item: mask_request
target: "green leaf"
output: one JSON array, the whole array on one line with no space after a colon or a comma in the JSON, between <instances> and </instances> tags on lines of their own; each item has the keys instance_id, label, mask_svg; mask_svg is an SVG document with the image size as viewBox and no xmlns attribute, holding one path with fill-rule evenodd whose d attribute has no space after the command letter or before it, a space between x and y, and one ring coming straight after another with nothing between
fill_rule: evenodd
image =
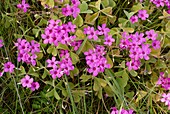
<instances>
[{"instance_id":1,"label":"green leaf","mask_svg":"<svg viewBox=\"0 0 170 114\"><path fill-rule=\"evenodd\" d=\"M52 56L57 56L58 52L58 50L56 49L57 48L52 45L47 49L47 53L54 55Z\"/></svg>"},{"instance_id":2,"label":"green leaf","mask_svg":"<svg viewBox=\"0 0 170 114\"><path fill-rule=\"evenodd\" d=\"M160 55L161 51L160 53L161 49L162 48L156 49L151 48L151 53L150 54L155 57L158 58L160 58Z\"/></svg>"},{"instance_id":3,"label":"green leaf","mask_svg":"<svg viewBox=\"0 0 170 114\"><path fill-rule=\"evenodd\" d=\"M66 90L64 88L62 91L62 95L66 97L68 96L68 94Z\"/></svg>"},{"instance_id":4,"label":"green leaf","mask_svg":"<svg viewBox=\"0 0 170 114\"><path fill-rule=\"evenodd\" d=\"M20 71L22 72L18 75L20 76L21 75L25 75L26 73L25 68L22 66L20 66Z\"/></svg>"},{"instance_id":5,"label":"green leaf","mask_svg":"<svg viewBox=\"0 0 170 114\"><path fill-rule=\"evenodd\" d=\"M131 99L133 98L134 94L133 90L132 92L128 92L124 95L127 97Z\"/></svg>"},{"instance_id":6,"label":"green leaf","mask_svg":"<svg viewBox=\"0 0 170 114\"><path fill-rule=\"evenodd\" d=\"M99 12L97 12L92 15L87 14L85 19L85 23L87 23L93 25L94 25L95 22L99 15Z\"/></svg>"},{"instance_id":7,"label":"green leaf","mask_svg":"<svg viewBox=\"0 0 170 114\"><path fill-rule=\"evenodd\" d=\"M157 60L154 58L152 57L146 62L151 63L156 63Z\"/></svg>"},{"instance_id":8,"label":"green leaf","mask_svg":"<svg viewBox=\"0 0 170 114\"><path fill-rule=\"evenodd\" d=\"M80 102L80 96L79 96L75 94L73 94L74 102L76 103Z\"/></svg>"},{"instance_id":9,"label":"green leaf","mask_svg":"<svg viewBox=\"0 0 170 114\"><path fill-rule=\"evenodd\" d=\"M59 43L57 47L57 49L69 50L68 46L64 44Z\"/></svg>"},{"instance_id":10,"label":"green leaf","mask_svg":"<svg viewBox=\"0 0 170 114\"><path fill-rule=\"evenodd\" d=\"M97 95L99 99L102 99L102 88L100 88L98 92L97 90Z\"/></svg>"},{"instance_id":11,"label":"green leaf","mask_svg":"<svg viewBox=\"0 0 170 114\"><path fill-rule=\"evenodd\" d=\"M129 72L133 77L134 75L134 77L138 75L138 73L134 70L130 70Z\"/></svg>"},{"instance_id":12,"label":"green leaf","mask_svg":"<svg viewBox=\"0 0 170 114\"><path fill-rule=\"evenodd\" d=\"M109 0L109 6L113 8L114 6L115 8L116 4L114 0Z\"/></svg>"},{"instance_id":13,"label":"green leaf","mask_svg":"<svg viewBox=\"0 0 170 114\"><path fill-rule=\"evenodd\" d=\"M49 73L49 71L45 68L44 67L44 72L42 76L43 79L46 78L46 77Z\"/></svg>"},{"instance_id":14,"label":"green leaf","mask_svg":"<svg viewBox=\"0 0 170 114\"><path fill-rule=\"evenodd\" d=\"M77 26L81 27L83 24L83 18L79 15L73 20L73 24L75 24Z\"/></svg>"},{"instance_id":15,"label":"green leaf","mask_svg":"<svg viewBox=\"0 0 170 114\"><path fill-rule=\"evenodd\" d=\"M129 76L126 71L125 69L122 76L122 77L126 83L129 79Z\"/></svg>"},{"instance_id":16,"label":"green leaf","mask_svg":"<svg viewBox=\"0 0 170 114\"><path fill-rule=\"evenodd\" d=\"M43 18L42 18L38 24L38 26L47 25L47 23L48 21Z\"/></svg>"},{"instance_id":17,"label":"green leaf","mask_svg":"<svg viewBox=\"0 0 170 114\"><path fill-rule=\"evenodd\" d=\"M125 89L123 88L127 85L127 81L126 83L123 78L116 78L117 83L119 84L122 89L123 90Z\"/></svg>"},{"instance_id":18,"label":"green leaf","mask_svg":"<svg viewBox=\"0 0 170 114\"><path fill-rule=\"evenodd\" d=\"M94 78L94 82L93 89L95 91L99 91L101 87L99 83L96 78Z\"/></svg>"},{"instance_id":19,"label":"green leaf","mask_svg":"<svg viewBox=\"0 0 170 114\"><path fill-rule=\"evenodd\" d=\"M76 54L72 52L70 52L70 56L72 59L72 63L75 64L79 61L79 56Z\"/></svg>"},{"instance_id":20,"label":"green leaf","mask_svg":"<svg viewBox=\"0 0 170 114\"><path fill-rule=\"evenodd\" d=\"M90 14L94 12L91 10L87 10L80 13L87 13L85 14L89 13Z\"/></svg>"},{"instance_id":21,"label":"green leaf","mask_svg":"<svg viewBox=\"0 0 170 114\"><path fill-rule=\"evenodd\" d=\"M85 39L86 36L81 29L77 29L75 35L76 33L77 38L76 36L76 40L81 40Z\"/></svg>"},{"instance_id":22,"label":"green leaf","mask_svg":"<svg viewBox=\"0 0 170 114\"><path fill-rule=\"evenodd\" d=\"M55 2L54 4L54 0L48 0L48 3L47 3L51 9L52 7L53 9Z\"/></svg>"},{"instance_id":23,"label":"green leaf","mask_svg":"<svg viewBox=\"0 0 170 114\"><path fill-rule=\"evenodd\" d=\"M113 73L116 75L114 76L122 76L124 72L124 70L121 70L121 71Z\"/></svg>"},{"instance_id":24,"label":"green leaf","mask_svg":"<svg viewBox=\"0 0 170 114\"><path fill-rule=\"evenodd\" d=\"M159 59L156 65L156 68L160 69L163 68L167 68L166 63L162 60Z\"/></svg>"},{"instance_id":25,"label":"green leaf","mask_svg":"<svg viewBox=\"0 0 170 114\"><path fill-rule=\"evenodd\" d=\"M110 68L114 67L113 66L113 62L109 56L108 53L106 57L107 61L107 64L110 64Z\"/></svg>"},{"instance_id":26,"label":"green leaf","mask_svg":"<svg viewBox=\"0 0 170 114\"><path fill-rule=\"evenodd\" d=\"M104 79L100 78L96 78L99 83L102 87L104 87L108 84L107 83Z\"/></svg>"},{"instance_id":27,"label":"green leaf","mask_svg":"<svg viewBox=\"0 0 170 114\"><path fill-rule=\"evenodd\" d=\"M34 40L34 37L26 35L24 35L24 36L28 42L32 42L30 41Z\"/></svg>"},{"instance_id":28,"label":"green leaf","mask_svg":"<svg viewBox=\"0 0 170 114\"><path fill-rule=\"evenodd\" d=\"M129 28L124 28L122 29L126 32L133 33L134 31L134 29L132 28L127 27Z\"/></svg>"},{"instance_id":29,"label":"green leaf","mask_svg":"<svg viewBox=\"0 0 170 114\"><path fill-rule=\"evenodd\" d=\"M58 94L54 88L54 97L58 100L60 100L61 99L59 95Z\"/></svg>"},{"instance_id":30,"label":"green leaf","mask_svg":"<svg viewBox=\"0 0 170 114\"><path fill-rule=\"evenodd\" d=\"M105 14L107 16L113 18L112 13L112 7L108 7L101 10L101 12Z\"/></svg>"},{"instance_id":31,"label":"green leaf","mask_svg":"<svg viewBox=\"0 0 170 114\"><path fill-rule=\"evenodd\" d=\"M57 56L58 50L54 47L53 46L52 54L53 56Z\"/></svg>"},{"instance_id":32,"label":"green leaf","mask_svg":"<svg viewBox=\"0 0 170 114\"><path fill-rule=\"evenodd\" d=\"M106 86L105 85L104 90L108 96L113 96L114 94L114 93L110 87L111 86Z\"/></svg>"},{"instance_id":33,"label":"green leaf","mask_svg":"<svg viewBox=\"0 0 170 114\"><path fill-rule=\"evenodd\" d=\"M109 22L112 24L114 24L117 18L116 16L111 16L113 17L109 17Z\"/></svg>"},{"instance_id":34,"label":"green leaf","mask_svg":"<svg viewBox=\"0 0 170 114\"><path fill-rule=\"evenodd\" d=\"M28 73L30 75L37 77L39 77L39 74L35 72L34 68L32 67L30 67Z\"/></svg>"},{"instance_id":35,"label":"green leaf","mask_svg":"<svg viewBox=\"0 0 170 114\"><path fill-rule=\"evenodd\" d=\"M84 47L83 46L82 52L85 52L89 50L90 49L94 49L94 48L91 43L87 40Z\"/></svg>"},{"instance_id":36,"label":"green leaf","mask_svg":"<svg viewBox=\"0 0 170 114\"><path fill-rule=\"evenodd\" d=\"M95 6L99 11L100 9L101 0L98 0L95 4Z\"/></svg>"},{"instance_id":37,"label":"green leaf","mask_svg":"<svg viewBox=\"0 0 170 114\"><path fill-rule=\"evenodd\" d=\"M14 34L14 37L17 38L22 38L23 36L24 35Z\"/></svg>"},{"instance_id":38,"label":"green leaf","mask_svg":"<svg viewBox=\"0 0 170 114\"><path fill-rule=\"evenodd\" d=\"M83 11L87 11L88 8L88 4L84 1L83 0L82 4L79 5L80 11L80 13L85 12Z\"/></svg>"},{"instance_id":39,"label":"green leaf","mask_svg":"<svg viewBox=\"0 0 170 114\"><path fill-rule=\"evenodd\" d=\"M39 60L43 58L43 54L44 53L40 52L36 54L37 56L37 60Z\"/></svg>"},{"instance_id":40,"label":"green leaf","mask_svg":"<svg viewBox=\"0 0 170 114\"><path fill-rule=\"evenodd\" d=\"M158 79L158 74L157 73L153 71L153 73L151 75L151 80L152 84L156 85L155 84L157 83Z\"/></svg>"},{"instance_id":41,"label":"green leaf","mask_svg":"<svg viewBox=\"0 0 170 114\"><path fill-rule=\"evenodd\" d=\"M133 5L132 9L131 10L136 13L137 12L143 8L142 4L140 3L136 4L138 5Z\"/></svg>"},{"instance_id":42,"label":"green leaf","mask_svg":"<svg viewBox=\"0 0 170 114\"><path fill-rule=\"evenodd\" d=\"M36 104L32 104L32 108L35 109L40 109L41 107L41 105Z\"/></svg>"},{"instance_id":43,"label":"green leaf","mask_svg":"<svg viewBox=\"0 0 170 114\"><path fill-rule=\"evenodd\" d=\"M148 94L147 93L146 91L139 91L137 92L138 96L136 100L136 103Z\"/></svg>"},{"instance_id":44,"label":"green leaf","mask_svg":"<svg viewBox=\"0 0 170 114\"><path fill-rule=\"evenodd\" d=\"M108 6L109 4L109 0L102 0L102 2L101 2L104 8Z\"/></svg>"},{"instance_id":45,"label":"green leaf","mask_svg":"<svg viewBox=\"0 0 170 114\"><path fill-rule=\"evenodd\" d=\"M120 86L124 89L125 85L126 86L129 79L129 77L125 70L124 69L122 76L122 78L116 78L117 81Z\"/></svg>"},{"instance_id":46,"label":"green leaf","mask_svg":"<svg viewBox=\"0 0 170 114\"><path fill-rule=\"evenodd\" d=\"M45 97L50 97L54 96L54 93L55 89L53 89L45 95L47 96Z\"/></svg>"},{"instance_id":47,"label":"green leaf","mask_svg":"<svg viewBox=\"0 0 170 114\"><path fill-rule=\"evenodd\" d=\"M47 52L47 53L51 54L53 50L53 46L52 45L48 47Z\"/></svg>"},{"instance_id":48,"label":"green leaf","mask_svg":"<svg viewBox=\"0 0 170 114\"><path fill-rule=\"evenodd\" d=\"M145 66L144 75L149 74L153 73L152 72L151 68L148 62L147 64L146 62Z\"/></svg>"},{"instance_id":49,"label":"green leaf","mask_svg":"<svg viewBox=\"0 0 170 114\"><path fill-rule=\"evenodd\" d=\"M81 81L82 82L86 82L93 77L90 75L86 75L84 74L80 77Z\"/></svg>"},{"instance_id":50,"label":"green leaf","mask_svg":"<svg viewBox=\"0 0 170 114\"><path fill-rule=\"evenodd\" d=\"M32 29L33 33L37 39L37 36L38 38L39 32L42 30L40 29Z\"/></svg>"},{"instance_id":51,"label":"green leaf","mask_svg":"<svg viewBox=\"0 0 170 114\"><path fill-rule=\"evenodd\" d=\"M79 70L76 66L74 69L75 70L70 71L70 75L72 79L73 77L78 75L79 74Z\"/></svg>"},{"instance_id":52,"label":"green leaf","mask_svg":"<svg viewBox=\"0 0 170 114\"><path fill-rule=\"evenodd\" d=\"M79 55L82 50L83 50L85 45L86 45L87 39L86 37L83 42L79 48L76 53Z\"/></svg>"},{"instance_id":53,"label":"green leaf","mask_svg":"<svg viewBox=\"0 0 170 114\"><path fill-rule=\"evenodd\" d=\"M131 12L129 13L125 10L123 10L128 19L131 19L129 18L135 14L135 12Z\"/></svg>"}]
</instances>

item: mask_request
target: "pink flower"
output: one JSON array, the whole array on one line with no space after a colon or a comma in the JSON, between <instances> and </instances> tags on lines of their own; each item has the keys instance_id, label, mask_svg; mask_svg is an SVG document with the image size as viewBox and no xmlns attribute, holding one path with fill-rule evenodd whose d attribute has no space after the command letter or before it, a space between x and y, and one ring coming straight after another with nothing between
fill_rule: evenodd
<instances>
[{"instance_id":1,"label":"pink flower","mask_svg":"<svg viewBox=\"0 0 170 114\"><path fill-rule=\"evenodd\" d=\"M154 40L152 43L153 48L155 49L159 49L160 47L160 41L158 40Z\"/></svg>"},{"instance_id":2,"label":"pink flower","mask_svg":"<svg viewBox=\"0 0 170 114\"><path fill-rule=\"evenodd\" d=\"M18 8L24 10L22 11L27 12L28 8L30 8L30 5L25 2L25 0L22 0L22 3L17 5Z\"/></svg>"},{"instance_id":3,"label":"pink flower","mask_svg":"<svg viewBox=\"0 0 170 114\"><path fill-rule=\"evenodd\" d=\"M14 68L15 68L14 64L11 63L13 62L8 62L4 64L4 72L9 72L10 73L14 72Z\"/></svg>"},{"instance_id":4,"label":"pink flower","mask_svg":"<svg viewBox=\"0 0 170 114\"><path fill-rule=\"evenodd\" d=\"M170 110L170 93L166 94L167 93L163 93L162 96L162 97L160 101L165 103L165 105L168 105L168 110Z\"/></svg>"},{"instance_id":5,"label":"pink flower","mask_svg":"<svg viewBox=\"0 0 170 114\"><path fill-rule=\"evenodd\" d=\"M33 91L38 90L40 86L38 82L32 82L31 85L31 87L28 87Z\"/></svg>"},{"instance_id":6,"label":"pink flower","mask_svg":"<svg viewBox=\"0 0 170 114\"><path fill-rule=\"evenodd\" d=\"M47 67L50 67L55 68L58 62L58 60L57 62L55 57L52 57L52 60L48 59L46 62L48 63Z\"/></svg>"},{"instance_id":7,"label":"pink flower","mask_svg":"<svg viewBox=\"0 0 170 114\"><path fill-rule=\"evenodd\" d=\"M164 4L164 0L154 0L153 3L157 6L155 7L159 7L162 6L163 8Z\"/></svg>"},{"instance_id":8,"label":"pink flower","mask_svg":"<svg viewBox=\"0 0 170 114\"><path fill-rule=\"evenodd\" d=\"M137 60L139 60L141 51L141 48L140 47L137 47L130 49L130 53L129 57L132 59Z\"/></svg>"},{"instance_id":9,"label":"pink flower","mask_svg":"<svg viewBox=\"0 0 170 114\"><path fill-rule=\"evenodd\" d=\"M88 39L92 39L93 38L95 40L99 39L98 38L97 34L98 36L98 31L95 31L94 27L87 26L89 27L85 28L84 29L84 34L87 34L88 35Z\"/></svg>"},{"instance_id":10,"label":"pink flower","mask_svg":"<svg viewBox=\"0 0 170 114\"><path fill-rule=\"evenodd\" d=\"M140 20L145 20L150 16L148 15L146 10L139 10L138 13L138 17L142 19Z\"/></svg>"},{"instance_id":11,"label":"pink flower","mask_svg":"<svg viewBox=\"0 0 170 114\"><path fill-rule=\"evenodd\" d=\"M138 16L134 15L135 16L131 16L130 19L131 23L133 23L133 24L137 22L138 22Z\"/></svg>"},{"instance_id":12,"label":"pink flower","mask_svg":"<svg viewBox=\"0 0 170 114\"><path fill-rule=\"evenodd\" d=\"M106 27L106 24L102 24L102 26L98 26L98 31L99 29L98 35L103 35L107 36L108 34L109 31L110 33L110 29Z\"/></svg>"},{"instance_id":13,"label":"pink flower","mask_svg":"<svg viewBox=\"0 0 170 114\"><path fill-rule=\"evenodd\" d=\"M115 43L115 39L111 37L113 36L110 35L108 36L107 36L103 39L105 40L104 44L110 46L111 46L114 41Z\"/></svg>"},{"instance_id":14,"label":"pink flower","mask_svg":"<svg viewBox=\"0 0 170 114\"><path fill-rule=\"evenodd\" d=\"M128 110L123 109L123 108L119 110L115 107L110 108L112 109L111 113L109 114L133 114L134 111L132 109Z\"/></svg>"},{"instance_id":15,"label":"pink flower","mask_svg":"<svg viewBox=\"0 0 170 114\"><path fill-rule=\"evenodd\" d=\"M23 87L27 87L27 88L31 87L31 85L33 82L33 78L29 78L31 77L27 75L25 77L21 79L21 83Z\"/></svg>"},{"instance_id":16,"label":"pink flower","mask_svg":"<svg viewBox=\"0 0 170 114\"><path fill-rule=\"evenodd\" d=\"M168 8L167 13L170 14L170 9L169 10Z\"/></svg>"},{"instance_id":17,"label":"pink flower","mask_svg":"<svg viewBox=\"0 0 170 114\"><path fill-rule=\"evenodd\" d=\"M1 73L0 71L0 77L2 77L4 72L3 70Z\"/></svg>"},{"instance_id":18,"label":"pink flower","mask_svg":"<svg viewBox=\"0 0 170 114\"><path fill-rule=\"evenodd\" d=\"M164 76L164 72L160 72L160 76L157 82L157 85L162 85L160 86L166 90L169 90L170 88L170 78Z\"/></svg>"},{"instance_id":19,"label":"pink flower","mask_svg":"<svg viewBox=\"0 0 170 114\"><path fill-rule=\"evenodd\" d=\"M34 53L40 52L40 44L35 42L33 39L30 44L32 44L30 46L31 50L31 54L36 54Z\"/></svg>"},{"instance_id":20,"label":"pink flower","mask_svg":"<svg viewBox=\"0 0 170 114\"><path fill-rule=\"evenodd\" d=\"M88 72L93 74L93 76L97 76L100 72L105 72L103 71L107 68L110 68L110 64L107 64L107 59L103 56L107 53L104 51L105 49L103 46L97 45L95 49L96 50L92 50L90 49L89 51L85 52L84 53L86 61L86 63L88 66L87 70Z\"/></svg>"},{"instance_id":21,"label":"pink flower","mask_svg":"<svg viewBox=\"0 0 170 114\"><path fill-rule=\"evenodd\" d=\"M55 28L59 26L58 25L61 21L60 20L56 20L56 21L52 19L48 21L49 23L49 25L47 25L51 28Z\"/></svg>"},{"instance_id":22,"label":"pink flower","mask_svg":"<svg viewBox=\"0 0 170 114\"><path fill-rule=\"evenodd\" d=\"M71 8L71 6L70 5L66 5L66 7L63 7L62 10L62 14L66 16L68 16L72 15Z\"/></svg>"},{"instance_id":23,"label":"pink flower","mask_svg":"<svg viewBox=\"0 0 170 114\"><path fill-rule=\"evenodd\" d=\"M82 40L78 40L80 41L75 41L71 43L72 44L70 45L74 47L74 51L77 51L81 45L82 44Z\"/></svg>"},{"instance_id":24,"label":"pink flower","mask_svg":"<svg viewBox=\"0 0 170 114\"><path fill-rule=\"evenodd\" d=\"M142 44L142 48L141 52L139 56L142 60L143 57L145 60L149 60L149 55L151 51L151 49L150 49L148 44Z\"/></svg>"},{"instance_id":25,"label":"pink flower","mask_svg":"<svg viewBox=\"0 0 170 114\"><path fill-rule=\"evenodd\" d=\"M71 3L75 6L76 6L80 5L80 1L78 0L71 0Z\"/></svg>"},{"instance_id":26,"label":"pink flower","mask_svg":"<svg viewBox=\"0 0 170 114\"><path fill-rule=\"evenodd\" d=\"M0 39L0 49L3 45L3 40Z\"/></svg>"},{"instance_id":27,"label":"pink flower","mask_svg":"<svg viewBox=\"0 0 170 114\"><path fill-rule=\"evenodd\" d=\"M140 61L139 60L135 61L136 60L131 60L131 61L126 63L126 64L128 67L128 69L129 71L133 69L134 70L138 70L140 67Z\"/></svg>"},{"instance_id":28,"label":"pink flower","mask_svg":"<svg viewBox=\"0 0 170 114\"><path fill-rule=\"evenodd\" d=\"M146 31L147 38L153 40L157 40L155 39L159 36L158 35L152 28L152 30Z\"/></svg>"}]
</instances>

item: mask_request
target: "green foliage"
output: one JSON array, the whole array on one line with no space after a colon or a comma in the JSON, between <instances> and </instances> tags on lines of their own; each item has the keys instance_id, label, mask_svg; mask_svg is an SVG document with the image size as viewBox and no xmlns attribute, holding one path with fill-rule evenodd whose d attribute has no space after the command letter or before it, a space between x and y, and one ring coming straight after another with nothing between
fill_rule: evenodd
<instances>
[{"instance_id":1,"label":"green foliage","mask_svg":"<svg viewBox=\"0 0 170 114\"><path fill-rule=\"evenodd\" d=\"M76 18L70 16L66 17L61 13L66 4L71 4L71 0L65 0L62 2L59 0L26 0L31 6L26 13L16 7L21 1L17 0L1 0L0 5L0 37L4 42L4 46L0 50L0 72L2 72L4 63L10 61L14 63L16 68L14 73L4 73L2 77L0 77L0 113L8 114L17 113L33 113L38 114L45 113L68 114L91 114L95 113L104 114L110 113L110 108L115 106L119 109L123 108L128 109L132 109L137 113L144 114L146 113L155 114L159 113L168 114L167 106L164 105L160 102L161 94L166 91L160 86L156 85L160 72L165 72L165 77L170 77L170 19L169 21L170 14L168 14L165 7L158 8L148 0L147 0L142 3L132 0L81 0L79 6L80 12ZM133 33L137 32L142 33L152 29L158 33L158 37L157 39L161 41L161 48L157 49L152 48L149 57L151 58L147 61L142 58L139 70L128 70L126 62L130 60L128 51L120 49L119 45L122 38L122 32ZM59 25L64 24L70 21L77 26L75 33L69 33L69 35L76 36L76 41L82 41L80 47L75 52L73 46L60 43L56 46L54 45L44 44L41 36L44 32L45 27L50 23L47 21L51 19L60 19L61 21ZM106 49L106 53L105 57L110 67L95 77L88 73L88 67L85 59L84 52L94 48L97 45L103 45ZM63 59L59 55L60 50L68 50L70 56L74 67L68 76L64 76L60 78L52 79L50 72L50 68L46 68L47 64L46 60L54 56L56 57L57 61ZM37 53L36 66L17 61L17 50L14 44L18 38L26 39L29 43L33 40L39 43L41 51ZM106 24L110 30L109 34L116 40L110 47L103 44L105 36L99 35L99 40L90 40L84 32L84 28L88 26L94 27L96 29L103 24ZM28 88L23 88L21 84L21 80L25 75L29 75L35 81L40 83L40 88L36 91L32 91ZM148 19L144 21L139 20L137 23L132 24L130 21L131 16L136 15L140 9L146 9L149 15ZM152 45L149 39L147 39L146 44ZM45 6L49 6L46 9Z\"/></svg>"}]
</instances>

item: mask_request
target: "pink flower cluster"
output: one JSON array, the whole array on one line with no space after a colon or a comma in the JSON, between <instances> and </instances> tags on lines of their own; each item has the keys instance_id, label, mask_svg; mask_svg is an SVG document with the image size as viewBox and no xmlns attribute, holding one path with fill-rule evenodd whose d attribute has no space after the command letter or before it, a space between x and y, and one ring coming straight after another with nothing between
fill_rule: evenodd
<instances>
[{"instance_id":1,"label":"pink flower cluster","mask_svg":"<svg viewBox=\"0 0 170 114\"><path fill-rule=\"evenodd\" d=\"M33 78L29 78L31 77L28 75L25 76L25 77L21 79L21 83L23 87L26 87L32 90L33 91L38 90L40 86L38 82L33 82Z\"/></svg>"},{"instance_id":2,"label":"pink flower cluster","mask_svg":"<svg viewBox=\"0 0 170 114\"><path fill-rule=\"evenodd\" d=\"M21 9L22 10L24 11L22 12L27 12L28 8L30 8L30 5L28 3L27 4L25 0L22 0L22 3L17 5L17 8Z\"/></svg>"},{"instance_id":3,"label":"pink flower cluster","mask_svg":"<svg viewBox=\"0 0 170 114\"><path fill-rule=\"evenodd\" d=\"M90 49L89 51L85 52L84 53L86 61L87 64L89 68L87 68L87 70L89 73L93 73L93 76L97 76L99 74L97 73L104 72L105 68L110 68L110 66L111 65L107 64L107 61L105 57L103 56L107 53L104 51L105 49L103 46L97 45L95 49L94 50Z\"/></svg>"},{"instance_id":4,"label":"pink flower cluster","mask_svg":"<svg viewBox=\"0 0 170 114\"><path fill-rule=\"evenodd\" d=\"M167 6L169 9L170 7L170 1L168 0L151 0L149 1L156 5L157 8L158 6L158 8L162 6L162 7Z\"/></svg>"},{"instance_id":5,"label":"pink flower cluster","mask_svg":"<svg viewBox=\"0 0 170 114\"><path fill-rule=\"evenodd\" d=\"M2 77L5 71L6 72L13 73L14 71L15 65L11 62L6 62L4 65L3 70L4 71L0 72L0 77Z\"/></svg>"},{"instance_id":6,"label":"pink flower cluster","mask_svg":"<svg viewBox=\"0 0 170 114\"><path fill-rule=\"evenodd\" d=\"M71 46L74 47L74 51L77 51L81 45L82 44L82 40L78 40L80 41L75 41L71 43Z\"/></svg>"},{"instance_id":7,"label":"pink flower cluster","mask_svg":"<svg viewBox=\"0 0 170 114\"><path fill-rule=\"evenodd\" d=\"M46 62L48 63L47 67L49 68L53 68L50 70L50 74L51 74L53 79L57 78L55 77L61 78L64 74L69 75L71 70L74 70L74 65L73 67L72 61L69 54L67 50L61 50L60 57L61 57L61 61L57 61L56 58L57 57L52 57L51 61L49 58Z\"/></svg>"},{"instance_id":8,"label":"pink flower cluster","mask_svg":"<svg viewBox=\"0 0 170 114\"><path fill-rule=\"evenodd\" d=\"M149 14L147 14L147 10L139 10L138 13L138 15L131 16L130 20L132 24L133 22L133 24L137 22L138 22L138 18L140 18L142 20L146 20L149 16Z\"/></svg>"},{"instance_id":9,"label":"pink flower cluster","mask_svg":"<svg viewBox=\"0 0 170 114\"><path fill-rule=\"evenodd\" d=\"M75 19L77 17L80 12L80 10L78 6L80 5L80 1L78 0L71 0L72 5L71 7L68 3L63 9L62 7L62 14L66 16L70 16L71 14Z\"/></svg>"},{"instance_id":10,"label":"pink flower cluster","mask_svg":"<svg viewBox=\"0 0 170 114\"><path fill-rule=\"evenodd\" d=\"M134 111L132 109L128 110L123 109L123 108L120 110L119 110L115 107L110 108L112 109L111 113L109 114L134 114Z\"/></svg>"},{"instance_id":11,"label":"pink flower cluster","mask_svg":"<svg viewBox=\"0 0 170 114\"><path fill-rule=\"evenodd\" d=\"M3 47L3 40L0 39L0 48Z\"/></svg>"},{"instance_id":12,"label":"pink flower cluster","mask_svg":"<svg viewBox=\"0 0 170 114\"><path fill-rule=\"evenodd\" d=\"M162 97L160 101L165 103L165 105L168 105L168 110L170 110L170 93L166 94L167 93L163 93L162 96Z\"/></svg>"},{"instance_id":13,"label":"pink flower cluster","mask_svg":"<svg viewBox=\"0 0 170 114\"><path fill-rule=\"evenodd\" d=\"M58 46L58 43L69 45L70 45L71 41L72 43L76 37L75 35L72 36L68 34L70 33L74 33L76 28L76 25L72 24L72 22L68 22L67 24L58 25L60 22L60 20L51 20L50 19L49 24L45 29L45 33L40 36L44 39L43 43L46 44L55 44L53 45Z\"/></svg>"},{"instance_id":14,"label":"pink flower cluster","mask_svg":"<svg viewBox=\"0 0 170 114\"><path fill-rule=\"evenodd\" d=\"M145 35L144 33L140 33L136 32L135 34L127 34L125 31L122 35L122 38L119 45L121 49L124 49L129 50L130 53L129 56L131 59L131 61L126 63L126 66L127 64L129 70L133 70L132 69L136 70L140 68L140 60L142 59L149 60L149 55L151 51L150 47L153 47L155 49L159 49L160 47L160 41L156 39L158 35L154 30L148 30L150 31L146 31L146 36L143 35ZM151 45L146 43L147 40L152 40L152 46L149 46Z\"/></svg>"},{"instance_id":15,"label":"pink flower cluster","mask_svg":"<svg viewBox=\"0 0 170 114\"><path fill-rule=\"evenodd\" d=\"M110 29L106 27L106 24L102 24L102 26L98 26L98 30L95 30L94 27L87 26L89 27L85 28L84 29L84 34L86 34L88 38L89 39L98 40L98 35L104 35L105 38L103 39L105 40L104 43L106 45L111 46L114 41L115 43L115 39L113 38L112 37L112 36L108 34L110 31Z\"/></svg>"},{"instance_id":16,"label":"pink flower cluster","mask_svg":"<svg viewBox=\"0 0 170 114\"><path fill-rule=\"evenodd\" d=\"M162 85L160 86L166 90L169 90L170 88L170 78L166 77L165 76L163 72L160 72L160 76L157 82L157 85Z\"/></svg>"},{"instance_id":17,"label":"pink flower cluster","mask_svg":"<svg viewBox=\"0 0 170 114\"><path fill-rule=\"evenodd\" d=\"M19 38L17 41L17 43L15 43L15 47L16 45L18 50L18 55L17 59L19 63L21 61L26 63L28 64L32 64L34 67L36 64L36 60L37 56L36 53L39 52L40 52L40 44L36 43L33 39L31 42L28 42L27 40Z\"/></svg>"}]
</instances>

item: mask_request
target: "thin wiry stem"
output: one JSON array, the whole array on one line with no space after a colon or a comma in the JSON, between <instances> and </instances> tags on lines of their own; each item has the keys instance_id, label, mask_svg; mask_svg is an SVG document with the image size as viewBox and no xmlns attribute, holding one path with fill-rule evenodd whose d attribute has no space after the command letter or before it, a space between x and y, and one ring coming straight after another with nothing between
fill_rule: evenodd
<instances>
[{"instance_id":1,"label":"thin wiry stem","mask_svg":"<svg viewBox=\"0 0 170 114\"><path fill-rule=\"evenodd\" d=\"M11 75L13 79L15 88L16 90L19 101L20 106L23 114L24 114L23 106L22 105L21 100L17 86L16 81L13 75ZM5 50L6 55L10 61L11 61L11 60L7 52L5 45L5 42L4 45L5 46L3 46ZM2 40L4 41L4 39Z\"/></svg>"}]
</instances>

